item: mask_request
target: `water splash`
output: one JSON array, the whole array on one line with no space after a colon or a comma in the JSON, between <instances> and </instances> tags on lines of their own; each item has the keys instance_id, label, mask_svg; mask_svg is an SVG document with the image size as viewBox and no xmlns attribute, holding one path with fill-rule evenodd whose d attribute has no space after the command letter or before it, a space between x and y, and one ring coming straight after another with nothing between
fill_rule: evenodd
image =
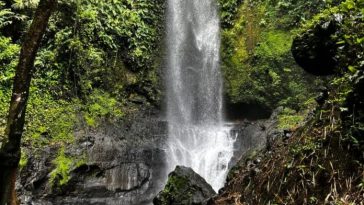
<instances>
[{"instance_id":1,"label":"water splash","mask_svg":"<svg viewBox=\"0 0 364 205\"><path fill-rule=\"evenodd\" d=\"M167 89L167 98L168 142L168 168L170 172L177 165L184 165L192 168L209 182L216 191L223 186L228 170L228 165L233 155L234 140L230 135L230 128L224 125L223 116L222 79L219 65L220 39L220 24L215 0L168 0L167 33L168 42Z\"/></svg>"}]
</instances>

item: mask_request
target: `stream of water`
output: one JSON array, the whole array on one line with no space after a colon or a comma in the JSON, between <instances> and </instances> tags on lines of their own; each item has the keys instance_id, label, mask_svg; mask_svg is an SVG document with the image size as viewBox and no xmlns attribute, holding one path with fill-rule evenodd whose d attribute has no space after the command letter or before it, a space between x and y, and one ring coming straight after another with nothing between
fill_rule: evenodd
<instances>
[{"instance_id":1,"label":"stream of water","mask_svg":"<svg viewBox=\"0 0 364 205\"><path fill-rule=\"evenodd\" d=\"M190 167L204 178L216 191L223 186L229 169L228 165L233 155L234 139L230 134L230 128L225 125L223 111L223 86L222 77L219 65L220 57L220 25L216 0L168 0L167 32L168 44L168 56L166 86L167 92L168 149L168 171L172 171L177 164Z\"/></svg>"}]
</instances>

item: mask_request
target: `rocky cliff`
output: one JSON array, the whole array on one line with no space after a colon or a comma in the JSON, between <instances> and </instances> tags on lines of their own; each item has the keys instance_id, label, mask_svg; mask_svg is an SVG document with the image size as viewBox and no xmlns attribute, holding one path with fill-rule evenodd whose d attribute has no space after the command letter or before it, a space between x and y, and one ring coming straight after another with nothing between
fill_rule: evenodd
<instances>
[{"instance_id":1,"label":"rocky cliff","mask_svg":"<svg viewBox=\"0 0 364 205\"><path fill-rule=\"evenodd\" d=\"M58 155L60 147L55 144L28 158L26 165L20 172L17 188L21 195L22 204L138 204L148 203L155 195L165 180L164 166L165 160L163 149L163 144L166 137L166 127L156 111L149 110L139 112L128 117L116 124L105 124L96 129L87 131L79 131L76 135L75 142L64 149L64 158L62 163ZM54 177L52 173L60 166L70 166L64 169L66 173L58 172Z\"/></svg>"}]
</instances>

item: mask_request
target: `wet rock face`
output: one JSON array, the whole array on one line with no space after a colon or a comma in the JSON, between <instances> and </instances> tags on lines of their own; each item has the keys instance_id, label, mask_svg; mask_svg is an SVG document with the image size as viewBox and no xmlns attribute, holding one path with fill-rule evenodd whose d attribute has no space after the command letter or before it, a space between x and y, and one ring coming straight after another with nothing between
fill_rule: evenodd
<instances>
[{"instance_id":1,"label":"wet rock face","mask_svg":"<svg viewBox=\"0 0 364 205\"><path fill-rule=\"evenodd\" d=\"M55 167L52 162L56 157L59 149L57 146L49 146L40 152L30 157L26 166L22 170L17 181L18 190L22 204L31 205L87 205L91 204L120 205L150 205L153 199L163 187L166 179L165 166L166 158L164 150L167 134L166 123L158 118L159 112L142 111L132 116L128 116L121 122L110 124L105 124L95 130L76 133L76 142L65 148L65 155L70 156L87 156L84 164L70 171L70 179L67 184L53 189L50 182L50 174ZM270 140L269 136L274 132L275 117L265 120L235 122L231 134L236 138L234 158L229 166L233 167L244 153L250 149L266 145ZM212 189L204 185L202 189L198 188L206 182L186 168L179 168L176 173L189 179L193 179L191 187L185 187L187 191L194 189L196 190L190 194L194 197L192 201L196 203L210 194Z\"/></svg>"},{"instance_id":2,"label":"wet rock face","mask_svg":"<svg viewBox=\"0 0 364 205\"><path fill-rule=\"evenodd\" d=\"M333 17L325 21L318 23L314 28L309 30L298 36L294 40L292 46L292 53L297 63L305 70L309 73L315 75L322 76L334 74L337 64L335 57L336 52L337 48L336 42L332 40L332 36L337 30L340 19L340 17Z\"/></svg>"},{"instance_id":3,"label":"wet rock face","mask_svg":"<svg viewBox=\"0 0 364 205\"><path fill-rule=\"evenodd\" d=\"M276 138L283 136L283 132L277 129L278 119L278 114L284 109L280 107L274 110L270 118L262 120L250 121L246 120L235 124L234 128L230 131L232 136L236 137L236 141L234 145L234 155L230 163L230 167L233 167L240 159L243 156L248 152L253 149L259 149L265 147L270 150L271 145Z\"/></svg>"},{"instance_id":4,"label":"wet rock face","mask_svg":"<svg viewBox=\"0 0 364 205\"><path fill-rule=\"evenodd\" d=\"M182 205L201 204L208 199L216 194L212 188L201 176L196 173L190 168L185 167L181 166L177 166L175 170L169 174L168 179L167 185L165 186L164 190L159 193L157 197L153 201L154 205Z\"/></svg>"},{"instance_id":5,"label":"wet rock face","mask_svg":"<svg viewBox=\"0 0 364 205\"><path fill-rule=\"evenodd\" d=\"M81 132L76 134L76 143L67 147L65 153L71 156L76 156L85 155L87 159L85 163L71 171L70 175L70 179L67 184L53 189L49 181L50 173L54 168L52 161L57 155L58 147L48 148L41 153L39 157L29 159L26 167L21 171L18 182L18 190L21 196L22 204L32 204L37 205L50 204L59 205L63 204L72 205L106 204L111 205L115 204L120 205L134 205L150 204L155 195L162 189L165 173L164 174L165 158L163 149L166 136L165 123L158 119L158 112L152 113L150 111L139 113L129 117L122 122L110 125L106 124L95 130L88 132Z\"/></svg>"},{"instance_id":6,"label":"wet rock face","mask_svg":"<svg viewBox=\"0 0 364 205\"><path fill-rule=\"evenodd\" d=\"M141 186L149 180L151 174L149 168L146 164L142 163L126 163L105 172L106 184L108 189L114 191L127 191L131 190L136 189Z\"/></svg>"}]
</instances>

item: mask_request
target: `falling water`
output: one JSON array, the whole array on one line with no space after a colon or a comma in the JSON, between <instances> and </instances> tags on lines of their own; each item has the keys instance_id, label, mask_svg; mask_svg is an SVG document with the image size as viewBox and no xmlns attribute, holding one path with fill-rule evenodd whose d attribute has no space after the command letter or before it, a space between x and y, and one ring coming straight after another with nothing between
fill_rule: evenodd
<instances>
[{"instance_id":1,"label":"falling water","mask_svg":"<svg viewBox=\"0 0 364 205\"><path fill-rule=\"evenodd\" d=\"M192 168L209 182L216 191L223 186L228 170L228 165L233 155L233 148L234 140L230 135L230 128L225 126L223 119L222 79L219 65L220 37L219 18L215 0L168 0L168 49L167 90L167 115L169 136L168 145L168 162L170 171L177 165L184 165Z\"/></svg>"}]
</instances>

